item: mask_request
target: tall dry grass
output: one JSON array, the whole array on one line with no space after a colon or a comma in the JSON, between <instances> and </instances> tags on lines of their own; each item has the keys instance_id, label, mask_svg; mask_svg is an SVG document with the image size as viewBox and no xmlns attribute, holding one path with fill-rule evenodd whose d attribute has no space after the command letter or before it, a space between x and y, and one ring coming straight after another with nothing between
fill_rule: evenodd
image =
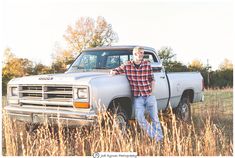
<instances>
[{"instance_id":1,"label":"tall dry grass","mask_svg":"<svg viewBox=\"0 0 235 158\"><path fill-rule=\"evenodd\" d=\"M96 152L136 152L140 156L156 156L160 155L165 156L233 156L233 144L231 130L233 124L232 123L231 113L232 101L231 90L226 94L222 92L214 90L210 90L205 92L206 95L205 102L193 105L193 121L189 124L177 120L171 109L167 113L159 114L164 134L164 139L162 143L157 143L149 138L139 127L136 122L133 121L125 133L117 127L114 122L113 126L108 125L110 120L106 119L106 125L102 127L102 118L108 118L103 114L98 116L97 124L91 127L68 127L62 126L59 121L57 127L53 127L46 122L35 131L32 133L27 132L25 129L24 123L10 120L3 110L3 154L9 156L64 156L66 155L71 156L75 155L84 156L88 156L92 155ZM222 116L221 111L228 115ZM226 117L226 120L223 122L222 118ZM228 108L228 112L222 108ZM228 100L225 99L229 96Z\"/></svg>"},{"instance_id":2,"label":"tall dry grass","mask_svg":"<svg viewBox=\"0 0 235 158\"><path fill-rule=\"evenodd\" d=\"M233 154L232 145L233 147L232 141L228 144L223 133L210 119L210 117L207 118L202 128L197 132L193 123L189 124L176 120L175 116L171 112L166 116L161 115L161 122L164 133L164 139L162 143L157 143L149 138L143 131L141 131L135 122L128 129L124 134L119 128L107 125L102 127L101 119L98 119L98 123L94 126L89 128L70 128L61 126L59 123L57 128L53 128L46 124L42 125L33 133L26 132L23 125L18 122L12 122L4 113L4 127L6 150L6 156L14 156L18 155L23 156L55 156L76 155L83 156L92 155L96 152L137 152L138 155L146 155L155 156L159 155L168 156L202 156L231 155Z\"/></svg>"}]
</instances>

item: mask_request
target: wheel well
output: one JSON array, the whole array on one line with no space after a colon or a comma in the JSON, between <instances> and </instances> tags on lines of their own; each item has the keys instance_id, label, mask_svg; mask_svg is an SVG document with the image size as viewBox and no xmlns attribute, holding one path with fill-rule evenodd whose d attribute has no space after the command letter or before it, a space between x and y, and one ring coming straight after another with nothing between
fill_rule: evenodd
<instances>
[{"instance_id":1,"label":"wheel well","mask_svg":"<svg viewBox=\"0 0 235 158\"><path fill-rule=\"evenodd\" d=\"M111 101L109 105L108 110L114 108L114 107L119 105L126 111L129 118L131 117L132 111L132 103L130 98L126 97L122 97L120 98L116 98Z\"/></svg>"},{"instance_id":2,"label":"wheel well","mask_svg":"<svg viewBox=\"0 0 235 158\"><path fill-rule=\"evenodd\" d=\"M181 99L185 97L188 97L191 104L193 101L194 95L194 91L192 89L188 89L184 91L181 97Z\"/></svg>"}]
</instances>

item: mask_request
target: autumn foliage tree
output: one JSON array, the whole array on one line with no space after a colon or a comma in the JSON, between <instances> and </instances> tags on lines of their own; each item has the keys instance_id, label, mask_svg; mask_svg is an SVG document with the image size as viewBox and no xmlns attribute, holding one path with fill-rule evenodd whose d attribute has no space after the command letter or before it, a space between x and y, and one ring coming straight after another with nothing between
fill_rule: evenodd
<instances>
[{"instance_id":1,"label":"autumn foliage tree","mask_svg":"<svg viewBox=\"0 0 235 158\"><path fill-rule=\"evenodd\" d=\"M71 64L74 60L74 55L71 51L63 49L57 46L56 49L56 53L52 55L53 61L51 67L53 73L61 73L66 71L66 66Z\"/></svg>"},{"instance_id":2,"label":"autumn foliage tree","mask_svg":"<svg viewBox=\"0 0 235 158\"><path fill-rule=\"evenodd\" d=\"M3 75L11 78L12 77L18 77L25 76L31 74L33 65L32 61L28 60L30 59L22 58L18 58L13 54L9 48L7 48L4 53L4 59L3 68L3 72L2 70Z\"/></svg>"},{"instance_id":3,"label":"autumn foliage tree","mask_svg":"<svg viewBox=\"0 0 235 158\"><path fill-rule=\"evenodd\" d=\"M68 46L66 49L59 48L56 48L56 52L53 56L53 60L52 67L54 73L63 72L66 70L66 66L72 63L75 58L83 49L95 47L100 46L106 46L110 45L114 42L117 42L118 38L117 34L113 31L112 26L112 25L107 22L104 17L99 16L96 20L90 17L82 17L78 19L74 26L68 26L68 27L64 36Z\"/></svg>"},{"instance_id":4,"label":"autumn foliage tree","mask_svg":"<svg viewBox=\"0 0 235 158\"><path fill-rule=\"evenodd\" d=\"M53 72L50 66L43 65L42 63L35 63L33 69L32 75L38 75L52 73Z\"/></svg>"},{"instance_id":5,"label":"autumn foliage tree","mask_svg":"<svg viewBox=\"0 0 235 158\"><path fill-rule=\"evenodd\" d=\"M204 66L202 62L199 60L195 59L193 60L192 60L191 64L188 66L189 70L194 71L199 71L203 70Z\"/></svg>"},{"instance_id":6,"label":"autumn foliage tree","mask_svg":"<svg viewBox=\"0 0 235 158\"><path fill-rule=\"evenodd\" d=\"M219 69L222 70L233 70L233 65L231 61L226 58L225 58L223 62L220 64Z\"/></svg>"},{"instance_id":7,"label":"autumn foliage tree","mask_svg":"<svg viewBox=\"0 0 235 158\"><path fill-rule=\"evenodd\" d=\"M112 25L107 22L104 17L99 16L96 20L90 17L82 17L78 19L78 20L73 27L69 25L64 36L65 40L67 41L68 47L72 52L80 53L83 49L95 47L100 46L104 46L111 45L113 42L117 42L118 38L117 34L113 31L112 26Z\"/></svg>"},{"instance_id":8,"label":"autumn foliage tree","mask_svg":"<svg viewBox=\"0 0 235 158\"><path fill-rule=\"evenodd\" d=\"M4 52L3 62L2 73L2 84L3 92L6 92L6 88L7 82L11 79L15 77L19 77L26 76L32 74L33 69L33 65L32 61L29 60L25 58L17 58L12 52L10 48L6 48Z\"/></svg>"},{"instance_id":9,"label":"autumn foliage tree","mask_svg":"<svg viewBox=\"0 0 235 158\"><path fill-rule=\"evenodd\" d=\"M207 89L210 85L210 78L209 76L211 75L207 75L210 73L208 68L206 68L208 67L204 65L203 62L197 59L193 59L195 60L192 60L190 64L188 66L188 71L200 72L204 80L204 85Z\"/></svg>"}]
</instances>

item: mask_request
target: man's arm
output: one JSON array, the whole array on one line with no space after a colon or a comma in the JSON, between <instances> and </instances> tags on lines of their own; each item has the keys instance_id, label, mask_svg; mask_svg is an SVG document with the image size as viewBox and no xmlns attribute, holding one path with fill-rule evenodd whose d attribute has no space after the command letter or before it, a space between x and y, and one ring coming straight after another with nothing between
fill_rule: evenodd
<instances>
[{"instance_id":1,"label":"man's arm","mask_svg":"<svg viewBox=\"0 0 235 158\"><path fill-rule=\"evenodd\" d=\"M110 71L111 76L112 75L116 75L121 74L125 72L125 65L123 64L118 67Z\"/></svg>"}]
</instances>

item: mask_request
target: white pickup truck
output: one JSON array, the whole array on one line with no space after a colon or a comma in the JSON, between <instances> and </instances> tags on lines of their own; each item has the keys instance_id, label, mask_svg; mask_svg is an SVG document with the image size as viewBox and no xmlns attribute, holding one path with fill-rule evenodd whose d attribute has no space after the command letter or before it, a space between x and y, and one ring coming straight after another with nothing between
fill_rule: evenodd
<instances>
[{"instance_id":1,"label":"white pickup truck","mask_svg":"<svg viewBox=\"0 0 235 158\"><path fill-rule=\"evenodd\" d=\"M110 70L118 66L128 60L132 60L132 51L135 46L110 46L108 47L100 47L85 50L81 52L74 62L64 74L50 74L24 77L12 79L8 84L7 102L6 111L11 118L30 123L42 123L46 120L53 122L59 120L63 123L69 125L92 125L97 119L98 110L101 106L105 107L105 110L119 108L117 115L120 122L125 122L130 119L134 119L134 109L132 103L132 98L129 84L125 74L113 76L109 74ZM152 94L156 96L159 110L164 110L170 105L176 112L179 117L185 121L189 120L191 116L190 105L195 102L203 101L204 97L203 92L203 78L199 72L188 72L166 73L156 52L153 48L148 47L144 47L145 54L144 58L152 63L156 84Z\"/></svg>"}]
</instances>

